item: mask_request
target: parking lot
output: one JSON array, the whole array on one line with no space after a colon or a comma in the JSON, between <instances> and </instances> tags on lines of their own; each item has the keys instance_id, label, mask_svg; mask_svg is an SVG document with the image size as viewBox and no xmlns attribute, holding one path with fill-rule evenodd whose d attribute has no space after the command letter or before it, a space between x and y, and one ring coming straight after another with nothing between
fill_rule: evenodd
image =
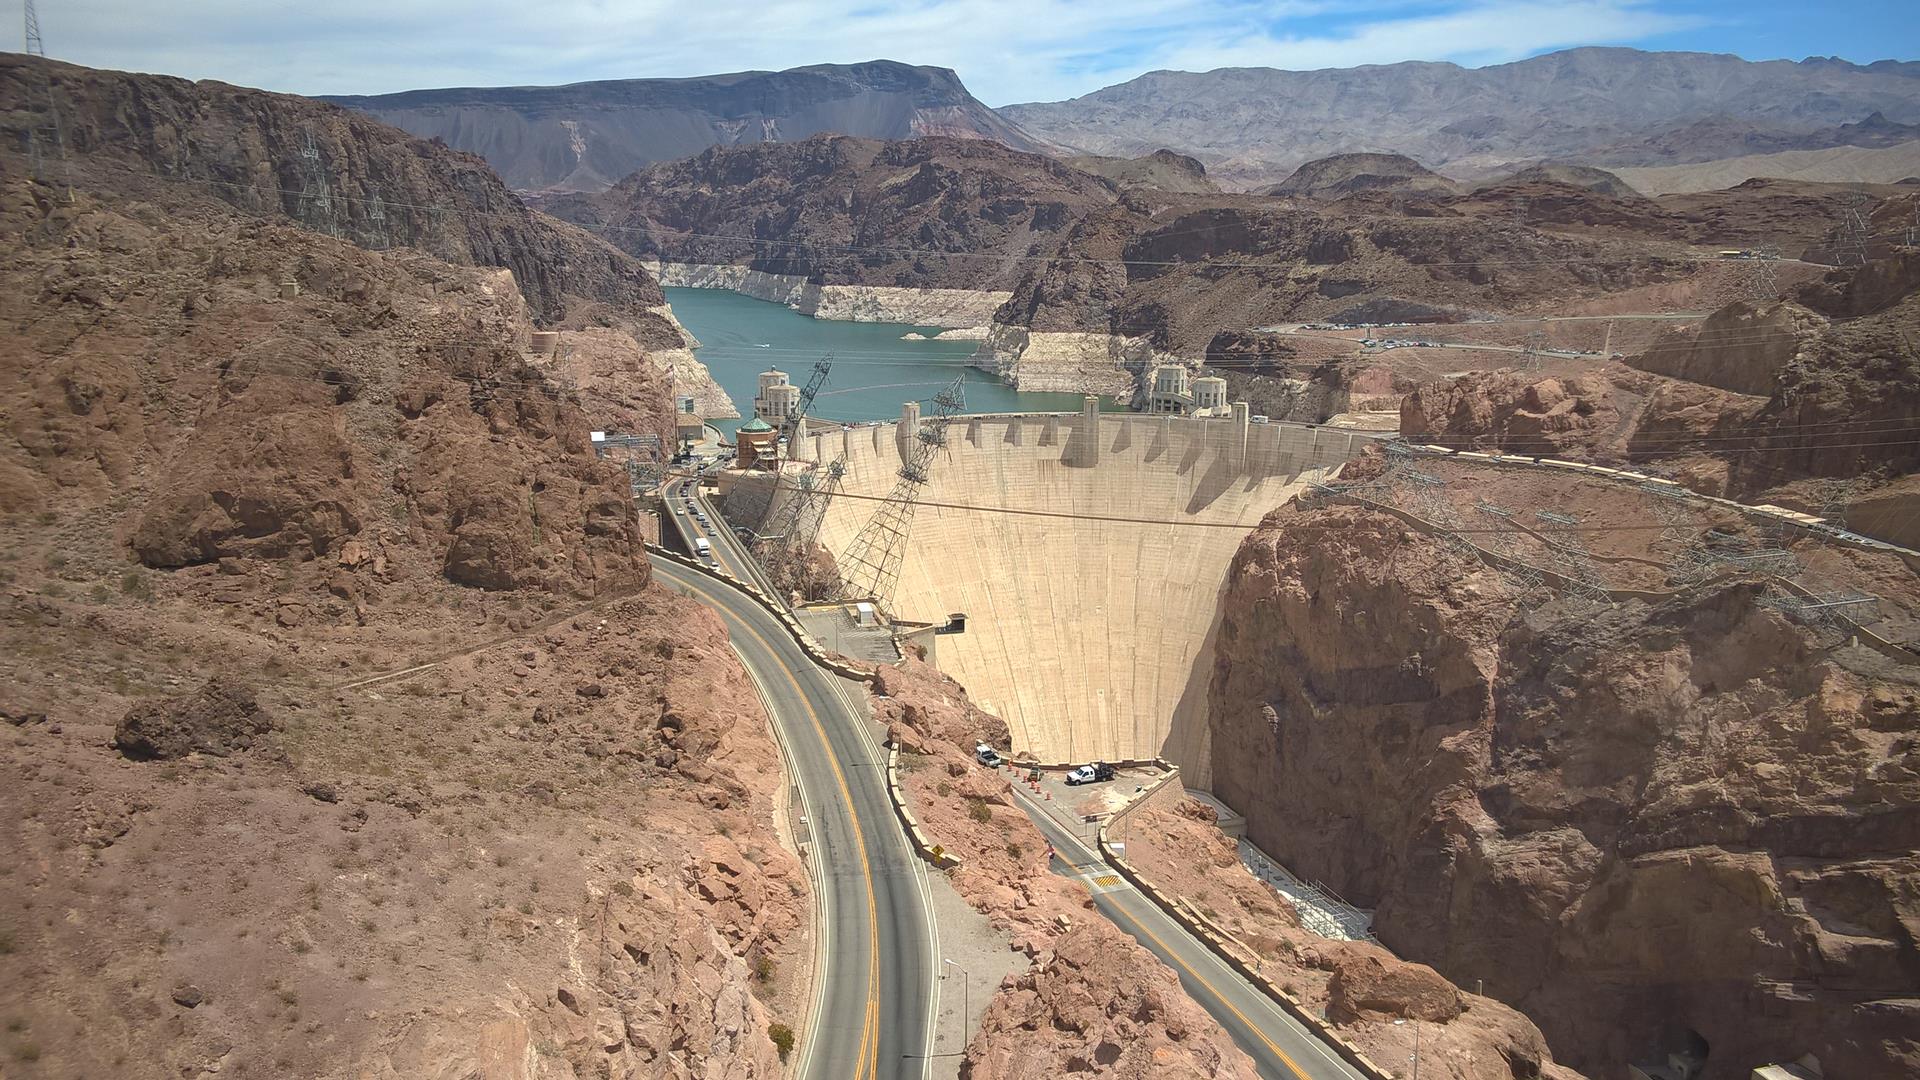
<instances>
[{"instance_id":1,"label":"parking lot","mask_svg":"<svg viewBox=\"0 0 1920 1080\"><path fill-rule=\"evenodd\" d=\"M1059 825L1091 845L1101 824L1164 774L1157 766L1118 768L1114 780L1069 786L1062 770L1044 770L1040 772L1039 788L1042 798L1040 804ZM1019 767L1009 774L1017 783L1026 784L1029 773L1027 767Z\"/></svg>"}]
</instances>

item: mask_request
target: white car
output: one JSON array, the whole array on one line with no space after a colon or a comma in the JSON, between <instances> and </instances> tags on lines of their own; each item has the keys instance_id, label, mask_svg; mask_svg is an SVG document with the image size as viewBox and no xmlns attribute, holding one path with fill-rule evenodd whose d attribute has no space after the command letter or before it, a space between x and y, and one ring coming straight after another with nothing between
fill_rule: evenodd
<instances>
[{"instance_id":1,"label":"white car","mask_svg":"<svg viewBox=\"0 0 1920 1080\"><path fill-rule=\"evenodd\" d=\"M1115 779L1115 771L1112 766L1101 762L1095 762L1091 764L1078 767L1068 772L1066 778L1066 783L1071 786Z\"/></svg>"}]
</instances>

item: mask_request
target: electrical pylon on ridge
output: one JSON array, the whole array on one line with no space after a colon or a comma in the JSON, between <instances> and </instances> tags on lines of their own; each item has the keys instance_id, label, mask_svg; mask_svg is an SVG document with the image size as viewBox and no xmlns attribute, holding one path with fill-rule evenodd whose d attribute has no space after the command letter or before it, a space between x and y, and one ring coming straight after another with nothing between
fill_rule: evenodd
<instances>
[{"instance_id":1,"label":"electrical pylon on ridge","mask_svg":"<svg viewBox=\"0 0 1920 1080\"><path fill-rule=\"evenodd\" d=\"M964 407L963 377L957 378L932 399L933 413L921 421L897 476L893 490L851 542L840 559L843 599L868 599L885 606L891 599L904 558L919 493L926 483L934 455L946 446L946 430L952 418Z\"/></svg>"},{"instance_id":2,"label":"electrical pylon on ridge","mask_svg":"<svg viewBox=\"0 0 1920 1080\"><path fill-rule=\"evenodd\" d=\"M38 182L50 183L42 140L49 140L60 163L61 182L66 202L73 203L71 168L64 142L64 136L50 72L42 66L38 89L44 100L47 134L43 136L39 120L29 120L26 127L26 136L30 175ZM26 0L23 13L25 53L45 59L44 42L34 0Z\"/></svg>"},{"instance_id":3,"label":"electrical pylon on ridge","mask_svg":"<svg viewBox=\"0 0 1920 1080\"><path fill-rule=\"evenodd\" d=\"M1834 247L1836 266L1864 265L1868 258L1868 248L1871 238L1871 198L1863 186L1856 186L1843 196L1842 215Z\"/></svg>"}]
</instances>

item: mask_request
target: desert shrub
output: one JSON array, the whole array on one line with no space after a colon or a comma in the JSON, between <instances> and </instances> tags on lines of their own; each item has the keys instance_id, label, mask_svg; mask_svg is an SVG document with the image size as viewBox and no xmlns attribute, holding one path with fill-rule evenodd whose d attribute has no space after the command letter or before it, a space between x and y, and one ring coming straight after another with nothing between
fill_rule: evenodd
<instances>
[{"instance_id":1,"label":"desert shrub","mask_svg":"<svg viewBox=\"0 0 1920 1080\"><path fill-rule=\"evenodd\" d=\"M992 821L992 814L991 810L983 799L976 798L969 801L968 815L974 822L985 823Z\"/></svg>"},{"instance_id":2,"label":"desert shrub","mask_svg":"<svg viewBox=\"0 0 1920 1080\"><path fill-rule=\"evenodd\" d=\"M793 1030L786 1023L774 1022L769 1026L768 1033L769 1037L776 1047L783 1063L787 1060L794 1046L795 1038Z\"/></svg>"}]
</instances>

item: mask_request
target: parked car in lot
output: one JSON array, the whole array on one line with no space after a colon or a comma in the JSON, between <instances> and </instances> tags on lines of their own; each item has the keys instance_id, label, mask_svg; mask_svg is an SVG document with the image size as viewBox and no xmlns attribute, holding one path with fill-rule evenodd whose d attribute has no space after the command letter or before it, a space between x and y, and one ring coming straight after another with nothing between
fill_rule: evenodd
<instances>
[{"instance_id":1,"label":"parked car in lot","mask_svg":"<svg viewBox=\"0 0 1920 1080\"><path fill-rule=\"evenodd\" d=\"M976 746L975 755L978 762L983 765L992 768L996 768L1003 764L1003 759L994 748L987 744L981 743Z\"/></svg>"},{"instance_id":2,"label":"parked car in lot","mask_svg":"<svg viewBox=\"0 0 1920 1080\"><path fill-rule=\"evenodd\" d=\"M1068 771L1066 778L1067 784L1072 785L1109 781L1115 778L1116 772L1112 766L1103 762L1094 762Z\"/></svg>"}]
</instances>

